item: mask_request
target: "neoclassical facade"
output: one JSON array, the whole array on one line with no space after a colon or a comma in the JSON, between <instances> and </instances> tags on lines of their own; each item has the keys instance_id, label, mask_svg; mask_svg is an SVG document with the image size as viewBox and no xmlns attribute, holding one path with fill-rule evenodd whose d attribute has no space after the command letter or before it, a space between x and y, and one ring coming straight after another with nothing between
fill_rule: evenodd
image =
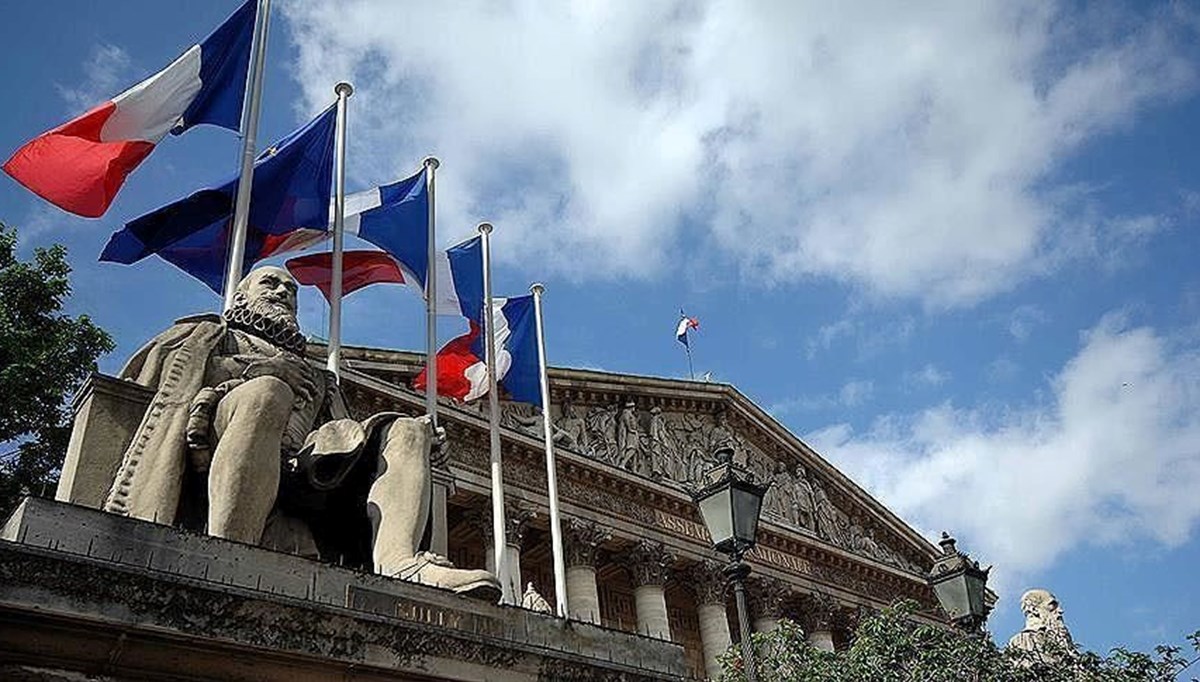
<instances>
[{"instance_id":1,"label":"neoclassical facade","mask_svg":"<svg viewBox=\"0 0 1200 682\"><path fill-rule=\"evenodd\" d=\"M904 597L919 601L933 620L940 613L925 577L939 552L934 546L731 385L557 368L550 369L551 406L566 554L568 602L572 618L681 644L691 676L716 676L718 655L727 649L739 627L719 564L689 492L719 446L733 446L737 461L771 486L764 507L757 548L747 557L753 568L750 588L752 628L767 631L784 617L799 621L815 645L830 648L844 645L858 615ZM432 547L462 567L492 567L488 429L485 400L469 406L442 401L439 414L449 442L435 468ZM555 603L541 421L533 407L502 400L502 430L508 558L516 595L531 581L550 604ZM386 350L346 347L342 383L352 411L360 416L387 410L416 415L424 412L424 396L407 388L421 367L422 355ZM324 347L309 346L312 357L323 357Z\"/></svg>"}]
</instances>

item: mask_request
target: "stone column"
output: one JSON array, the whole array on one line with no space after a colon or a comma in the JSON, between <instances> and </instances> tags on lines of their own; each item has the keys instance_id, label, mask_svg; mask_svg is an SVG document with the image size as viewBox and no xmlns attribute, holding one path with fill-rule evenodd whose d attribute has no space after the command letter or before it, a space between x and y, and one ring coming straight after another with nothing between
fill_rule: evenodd
<instances>
[{"instance_id":1,"label":"stone column","mask_svg":"<svg viewBox=\"0 0 1200 682\"><path fill-rule=\"evenodd\" d=\"M642 540L626 555L627 567L633 577L635 589L634 594L639 633L669 641L671 637L668 612L665 595L665 585L676 557L660 543Z\"/></svg>"},{"instance_id":2,"label":"stone column","mask_svg":"<svg viewBox=\"0 0 1200 682\"><path fill-rule=\"evenodd\" d=\"M514 498L505 498L506 545L505 560L507 572L503 575L497 570L492 532L492 519L490 505L472 516L484 538L486 550L486 568L502 580L507 580L512 590L512 594L519 598L524 592L521 576L520 557L522 542L530 521L538 516L532 506L522 500Z\"/></svg>"},{"instance_id":3,"label":"stone column","mask_svg":"<svg viewBox=\"0 0 1200 682\"><path fill-rule=\"evenodd\" d=\"M686 575L696 599L699 627L706 675L713 680L720 678L722 671L718 659L732 644L727 615L725 597L727 582L722 565L714 561L706 560L691 567Z\"/></svg>"},{"instance_id":4,"label":"stone column","mask_svg":"<svg viewBox=\"0 0 1200 682\"><path fill-rule=\"evenodd\" d=\"M603 544L611 539L611 533L595 524L575 518L567 519L564 530L566 575L568 598L569 618L590 623L601 623L601 615L598 589L596 579L596 559L597 549Z\"/></svg>"},{"instance_id":5,"label":"stone column","mask_svg":"<svg viewBox=\"0 0 1200 682\"><path fill-rule=\"evenodd\" d=\"M772 578L764 577L753 577L748 580L747 593L754 631L764 633L774 631L778 626L778 622L783 616L783 603L790 595L790 590L786 583Z\"/></svg>"},{"instance_id":6,"label":"stone column","mask_svg":"<svg viewBox=\"0 0 1200 682\"><path fill-rule=\"evenodd\" d=\"M839 607L837 601L828 595L814 593L803 601L804 614L802 626L807 635L808 642L818 649L831 652L835 649L834 645L833 634L834 621Z\"/></svg>"}]
</instances>

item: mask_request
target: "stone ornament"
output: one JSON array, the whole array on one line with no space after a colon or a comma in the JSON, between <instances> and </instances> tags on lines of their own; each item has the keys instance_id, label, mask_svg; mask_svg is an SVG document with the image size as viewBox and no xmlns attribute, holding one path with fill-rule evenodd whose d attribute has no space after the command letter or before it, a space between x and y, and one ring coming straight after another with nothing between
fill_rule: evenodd
<instances>
[{"instance_id":1,"label":"stone ornament","mask_svg":"<svg viewBox=\"0 0 1200 682\"><path fill-rule=\"evenodd\" d=\"M611 531L591 522L576 518L569 518L564 530L566 536L565 549L565 562L568 567L575 566L595 566L597 550L602 545L612 539Z\"/></svg>"},{"instance_id":2,"label":"stone ornament","mask_svg":"<svg viewBox=\"0 0 1200 682\"><path fill-rule=\"evenodd\" d=\"M498 594L498 584L490 572L454 568L444 557L421 551L420 542L429 514L431 452L444 441L444 432L435 431L428 417L412 418L385 411L359 420L351 418L335 376L301 357L304 346L296 316L297 283L285 269L261 266L239 283L232 308L223 316L199 315L180 320L132 356L120 376L156 391L154 397L123 458L105 504L105 511L161 523L176 523L217 537L371 567L380 574L491 598ZM365 547L357 538L373 538Z\"/></svg>"},{"instance_id":3,"label":"stone ornament","mask_svg":"<svg viewBox=\"0 0 1200 682\"><path fill-rule=\"evenodd\" d=\"M783 617L783 607L785 602L791 595L790 586L784 582L771 577L751 577L747 585L747 594L750 609L754 619L765 619L778 620Z\"/></svg>"},{"instance_id":4,"label":"stone ornament","mask_svg":"<svg viewBox=\"0 0 1200 682\"><path fill-rule=\"evenodd\" d=\"M724 572L723 565L715 561L706 559L690 566L684 573L686 582L691 588L696 599L697 605L713 604L724 605L728 579Z\"/></svg>"},{"instance_id":5,"label":"stone ornament","mask_svg":"<svg viewBox=\"0 0 1200 682\"><path fill-rule=\"evenodd\" d=\"M1020 606L1026 619L1025 628L1010 639L1008 647L1013 649L1030 653L1034 659L1049 663L1073 650L1073 641L1064 619L1064 612L1057 598L1048 590L1036 588L1027 591L1022 595Z\"/></svg>"},{"instance_id":6,"label":"stone ornament","mask_svg":"<svg viewBox=\"0 0 1200 682\"><path fill-rule=\"evenodd\" d=\"M638 587L648 585L665 585L670 575L672 567L678 557L661 543L645 540L641 540L630 550L626 557L628 569L633 577L634 585Z\"/></svg>"}]
</instances>

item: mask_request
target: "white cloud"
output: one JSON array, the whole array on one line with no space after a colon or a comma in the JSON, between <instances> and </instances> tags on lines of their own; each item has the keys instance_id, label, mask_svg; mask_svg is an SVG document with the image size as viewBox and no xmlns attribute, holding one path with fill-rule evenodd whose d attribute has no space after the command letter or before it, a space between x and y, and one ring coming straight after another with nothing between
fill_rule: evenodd
<instances>
[{"instance_id":1,"label":"white cloud","mask_svg":"<svg viewBox=\"0 0 1200 682\"><path fill-rule=\"evenodd\" d=\"M128 54L120 47L108 44L99 44L94 47L89 59L83 63L84 79L73 86L55 85L56 89L67 105L72 115L84 112L117 95L132 84L132 62Z\"/></svg>"},{"instance_id":2,"label":"white cloud","mask_svg":"<svg viewBox=\"0 0 1200 682\"><path fill-rule=\"evenodd\" d=\"M907 372L904 377L905 382L911 385L925 387L937 387L942 385L951 379L949 372L942 370L932 363L928 363L918 370Z\"/></svg>"},{"instance_id":3,"label":"white cloud","mask_svg":"<svg viewBox=\"0 0 1200 682\"><path fill-rule=\"evenodd\" d=\"M1026 304L1017 307L1009 315L1007 321L1008 331L1017 342L1024 342L1030 337L1034 328L1047 320L1047 315L1038 305Z\"/></svg>"},{"instance_id":4,"label":"white cloud","mask_svg":"<svg viewBox=\"0 0 1200 682\"><path fill-rule=\"evenodd\" d=\"M1174 546L1186 541L1200 517L1200 350L1195 339L1168 339L1149 328L1127 328L1118 316L1108 316L1082 337L1082 347L1051 382L1050 398L1016 409L961 409L945 403L916 413L881 417L867 433L857 433L842 423L808 435L809 442L898 513L929 531L947 528L961 534L974 557L995 563L1008 580L1048 566L1063 552L1084 544L1140 546L1148 541Z\"/></svg>"},{"instance_id":5,"label":"white cloud","mask_svg":"<svg viewBox=\"0 0 1200 682\"><path fill-rule=\"evenodd\" d=\"M673 264L683 241L702 254L720 254L763 283L790 282L813 276L836 278L878 295L912 297L933 305L966 305L1080 255L1058 236L1067 232L1105 241L1144 234L1132 217L1134 231L1075 225L1080 198L1051 179L1060 163L1094 138L1132 122L1140 111L1191 89L1195 69L1183 53L1194 35L1177 6L1137 19L1041 1L912 5L908 3L732 2L415 3L400 9L387 0L317 0L284 5L297 48L296 69L310 112L332 100L331 84L347 76L354 81L351 172L364 182L394 178L431 150L445 161L439 196L444 225L470 226L483 217L494 220L509 247L498 246L498 259L515 261L519 242L522 258L577 278L645 276Z\"/></svg>"},{"instance_id":6,"label":"white cloud","mask_svg":"<svg viewBox=\"0 0 1200 682\"><path fill-rule=\"evenodd\" d=\"M766 408L768 412L778 417L783 415L800 411L808 411L858 407L870 401L874 394L875 387L873 381L865 379L853 379L846 382L836 393L809 395L793 398L770 405Z\"/></svg>"}]
</instances>

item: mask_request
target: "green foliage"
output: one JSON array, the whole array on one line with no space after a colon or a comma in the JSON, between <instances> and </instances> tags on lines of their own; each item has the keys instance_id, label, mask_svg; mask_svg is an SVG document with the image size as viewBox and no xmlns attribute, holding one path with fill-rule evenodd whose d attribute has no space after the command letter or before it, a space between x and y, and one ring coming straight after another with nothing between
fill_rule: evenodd
<instances>
[{"instance_id":1,"label":"green foliage","mask_svg":"<svg viewBox=\"0 0 1200 682\"><path fill-rule=\"evenodd\" d=\"M98 356L115 348L111 337L84 315L74 318L61 313L62 304L71 293L65 248L60 245L36 249L32 262L22 262L16 258L17 233L0 223L0 518L6 515L22 496L53 488L69 438L69 424L65 403L95 368Z\"/></svg>"},{"instance_id":2,"label":"green foliage","mask_svg":"<svg viewBox=\"0 0 1200 682\"><path fill-rule=\"evenodd\" d=\"M1064 645L1033 654L1000 649L986 636L973 637L915 620L916 602L905 601L861 619L848 648L837 652L820 651L808 643L800 627L790 621L781 621L778 629L770 633L752 635L759 682L1024 682L1172 682L1195 661L1187 661L1179 647L1158 646L1153 655L1115 648L1107 657ZM745 682L739 646L735 646L722 658L726 682ZM1188 638L1195 652L1200 652L1200 630Z\"/></svg>"}]
</instances>

